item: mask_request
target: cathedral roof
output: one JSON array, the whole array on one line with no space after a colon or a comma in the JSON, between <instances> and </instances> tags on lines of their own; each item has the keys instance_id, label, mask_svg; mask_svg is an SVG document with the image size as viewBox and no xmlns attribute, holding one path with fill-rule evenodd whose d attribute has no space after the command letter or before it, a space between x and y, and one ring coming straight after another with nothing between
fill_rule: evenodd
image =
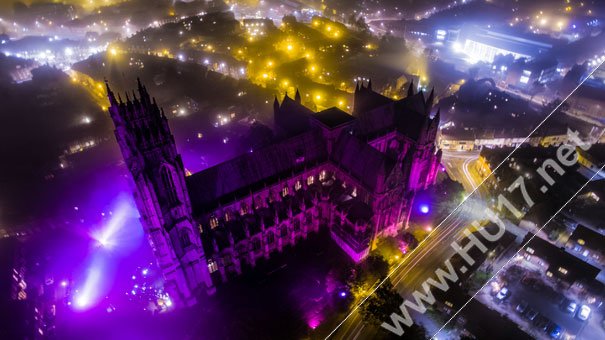
<instances>
[{"instance_id":1,"label":"cathedral roof","mask_svg":"<svg viewBox=\"0 0 605 340\"><path fill-rule=\"evenodd\" d=\"M303 132L309 129L309 117L313 115L314 112L299 102L285 95L285 96L281 104L276 108L278 112L275 112L275 124L284 131L287 136L293 136Z\"/></svg>"},{"instance_id":2,"label":"cathedral roof","mask_svg":"<svg viewBox=\"0 0 605 340\"><path fill-rule=\"evenodd\" d=\"M379 93L365 87L362 85L356 93L356 99L355 103L354 112L358 113L362 113L373 109L382 106L389 104L393 102L393 100Z\"/></svg>"},{"instance_id":3,"label":"cathedral roof","mask_svg":"<svg viewBox=\"0 0 605 340\"><path fill-rule=\"evenodd\" d=\"M293 99L286 95L283 100L280 106L281 111L282 110L286 110L291 113L302 114L306 116L312 115L315 113L314 112L305 106Z\"/></svg>"},{"instance_id":4,"label":"cathedral roof","mask_svg":"<svg viewBox=\"0 0 605 340\"><path fill-rule=\"evenodd\" d=\"M334 147L332 158L343 170L347 171L369 189L373 190L377 189L390 173L395 165L394 161L357 137L347 133L342 133L338 139Z\"/></svg>"},{"instance_id":5,"label":"cathedral roof","mask_svg":"<svg viewBox=\"0 0 605 340\"><path fill-rule=\"evenodd\" d=\"M425 101L423 93L420 92L403 99L393 102L389 105L384 105L363 113L359 115L355 130L358 135L370 137L374 135L378 135L389 131L396 130L413 140L418 140L423 125L428 118L428 113L429 109Z\"/></svg>"},{"instance_id":6,"label":"cathedral roof","mask_svg":"<svg viewBox=\"0 0 605 340\"><path fill-rule=\"evenodd\" d=\"M234 197L244 195L251 191L257 190L257 185L260 189L268 182L276 181L281 176L290 176L292 172L303 168L307 165L314 164L327 160L327 153L325 141L317 131L309 131L300 135L238 157L186 177L186 181L193 209L195 214L201 213L215 207L222 202Z\"/></svg>"},{"instance_id":7,"label":"cathedral roof","mask_svg":"<svg viewBox=\"0 0 605 340\"><path fill-rule=\"evenodd\" d=\"M352 121L356 118L336 107L332 107L314 114L313 117L329 128L332 129L339 126L347 123Z\"/></svg>"}]
</instances>

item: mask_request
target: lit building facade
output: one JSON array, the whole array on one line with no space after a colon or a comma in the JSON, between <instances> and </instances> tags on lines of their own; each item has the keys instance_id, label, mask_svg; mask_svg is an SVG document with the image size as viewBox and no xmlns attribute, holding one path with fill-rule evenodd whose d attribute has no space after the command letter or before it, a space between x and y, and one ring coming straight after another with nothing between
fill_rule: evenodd
<instances>
[{"instance_id":1,"label":"lit building facade","mask_svg":"<svg viewBox=\"0 0 605 340\"><path fill-rule=\"evenodd\" d=\"M439 122L439 112L430 117L433 99L433 92L426 100L423 93L414 93L412 84L405 99L393 100L372 91L371 83L358 85L355 92L354 116L335 108L314 112L303 106L298 91L293 99L286 95L280 103L275 97L274 108L275 131L279 137L273 144L185 177L184 168L164 114L139 81L138 88L139 98L126 98L125 103L107 87L110 104L109 111L116 127L115 134L136 186L135 197L143 226L166 281L166 289L178 304L189 305L200 291L213 292L215 283L224 282L256 265L257 261L297 243L321 228L328 228L334 242L355 261L361 261L376 243L376 237L395 234L407 225L415 192L426 188L434 183L442 156L435 143Z\"/></svg>"},{"instance_id":2,"label":"lit building facade","mask_svg":"<svg viewBox=\"0 0 605 340\"><path fill-rule=\"evenodd\" d=\"M474 60L492 63L497 55L511 55L516 59L522 58L531 59L552 49L553 45L548 42L539 41L528 37L500 32L485 30L480 30L467 36L462 47L465 54L466 54Z\"/></svg>"}]
</instances>

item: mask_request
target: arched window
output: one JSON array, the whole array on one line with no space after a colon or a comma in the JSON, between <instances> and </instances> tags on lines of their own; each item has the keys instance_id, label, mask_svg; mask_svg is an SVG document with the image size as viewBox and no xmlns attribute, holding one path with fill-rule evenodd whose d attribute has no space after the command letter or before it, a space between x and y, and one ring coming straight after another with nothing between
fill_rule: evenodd
<instances>
[{"instance_id":1,"label":"arched window","mask_svg":"<svg viewBox=\"0 0 605 340\"><path fill-rule=\"evenodd\" d=\"M186 230L181 230L180 235L180 239L182 247L188 247L191 243L189 232Z\"/></svg>"},{"instance_id":2,"label":"arched window","mask_svg":"<svg viewBox=\"0 0 605 340\"><path fill-rule=\"evenodd\" d=\"M213 229L217 227L219 223L219 221L217 217L213 216L210 219L209 223L211 228Z\"/></svg>"},{"instance_id":3,"label":"arched window","mask_svg":"<svg viewBox=\"0 0 605 340\"><path fill-rule=\"evenodd\" d=\"M300 189L301 189L302 186L300 180L298 180L295 184L294 189L295 187L296 192L297 191Z\"/></svg>"},{"instance_id":4,"label":"arched window","mask_svg":"<svg viewBox=\"0 0 605 340\"><path fill-rule=\"evenodd\" d=\"M289 193L289 188L286 186L282 188L282 197L284 197L288 195Z\"/></svg>"},{"instance_id":5,"label":"arched window","mask_svg":"<svg viewBox=\"0 0 605 340\"><path fill-rule=\"evenodd\" d=\"M312 175L308 177L307 180L307 185L312 185L314 182L314 175L313 177Z\"/></svg>"},{"instance_id":6,"label":"arched window","mask_svg":"<svg viewBox=\"0 0 605 340\"><path fill-rule=\"evenodd\" d=\"M178 199L172 176L169 167L163 167L161 171L161 178L166 197L169 203L172 204L177 203Z\"/></svg>"},{"instance_id":7,"label":"arched window","mask_svg":"<svg viewBox=\"0 0 605 340\"><path fill-rule=\"evenodd\" d=\"M240 215L244 215L248 213L248 208L246 204L247 203L242 203L240 206Z\"/></svg>"},{"instance_id":8,"label":"arched window","mask_svg":"<svg viewBox=\"0 0 605 340\"><path fill-rule=\"evenodd\" d=\"M213 259L209 259L208 262L208 268L210 273L212 273L218 270L218 266L217 262Z\"/></svg>"},{"instance_id":9,"label":"arched window","mask_svg":"<svg viewBox=\"0 0 605 340\"><path fill-rule=\"evenodd\" d=\"M326 177L326 171L324 170L322 170L319 175L319 181L323 181L321 182L325 181Z\"/></svg>"}]
</instances>

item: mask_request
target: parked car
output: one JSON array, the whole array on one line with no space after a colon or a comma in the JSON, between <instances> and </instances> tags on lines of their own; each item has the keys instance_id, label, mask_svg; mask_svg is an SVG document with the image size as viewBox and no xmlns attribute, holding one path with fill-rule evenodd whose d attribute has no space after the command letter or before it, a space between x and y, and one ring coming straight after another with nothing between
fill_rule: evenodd
<instances>
[{"instance_id":1,"label":"parked car","mask_svg":"<svg viewBox=\"0 0 605 340\"><path fill-rule=\"evenodd\" d=\"M555 339L559 339L561 336L563 332L563 329L558 325L553 323L548 330L548 333L551 338Z\"/></svg>"},{"instance_id":2,"label":"parked car","mask_svg":"<svg viewBox=\"0 0 605 340\"><path fill-rule=\"evenodd\" d=\"M527 301L523 300L516 306L516 311L521 314L523 314L527 309L528 305Z\"/></svg>"},{"instance_id":3,"label":"parked car","mask_svg":"<svg viewBox=\"0 0 605 340\"><path fill-rule=\"evenodd\" d=\"M549 327L552 323L548 318L542 315L538 315L534 321L533 322L535 326L545 332L549 329Z\"/></svg>"},{"instance_id":4,"label":"parked car","mask_svg":"<svg viewBox=\"0 0 605 340\"><path fill-rule=\"evenodd\" d=\"M531 308L529 308L529 309L525 315L526 318L531 321L535 320L539 313L535 310Z\"/></svg>"},{"instance_id":5,"label":"parked car","mask_svg":"<svg viewBox=\"0 0 605 340\"><path fill-rule=\"evenodd\" d=\"M508 288L504 287L496 294L496 299L500 301L502 301L507 298L510 294Z\"/></svg>"},{"instance_id":6,"label":"parked car","mask_svg":"<svg viewBox=\"0 0 605 340\"><path fill-rule=\"evenodd\" d=\"M585 305L582 305L579 310L578 315L577 313L577 318L583 321L587 320L589 317L591 312L591 308Z\"/></svg>"},{"instance_id":7,"label":"parked car","mask_svg":"<svg viewBox=\"0 0 605 340\"><path fill-rule=\"evenodd\" d=\"M574 315L577 310L578 305L577 304L575 301L572 301L570 300L565 309L566 311L567 312L573 315Z\"/></svg>"}]
</instances>

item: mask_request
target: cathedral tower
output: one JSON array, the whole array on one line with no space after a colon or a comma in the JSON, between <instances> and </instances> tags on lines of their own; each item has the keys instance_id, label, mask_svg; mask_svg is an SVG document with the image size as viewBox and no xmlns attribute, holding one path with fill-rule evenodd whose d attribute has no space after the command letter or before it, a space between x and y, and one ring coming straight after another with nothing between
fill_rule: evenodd
<instances>
[{"instance_id":1,"label":"cathedral tower","mask_svg":"<svg viewBox=\"0 0 605 340\"><path fill-rule=\"evenodd\" d=\"M107 91L110 103L109 112L115 126L115 135L125 161L131 173L136 186L134 194L144 230L165 280L165 288L176 305L187 306L196 304L196 296L202 291L213 293L214 289L208 269L198 230L194 226L191 205L185 183L185 173L181 157L177 152L174 139L163 111L149 95L138 79L138 98L133 91L131 100L127 93L125 103L118 94L118 100L107 84Z\"/></svg>"}]
</instances>

